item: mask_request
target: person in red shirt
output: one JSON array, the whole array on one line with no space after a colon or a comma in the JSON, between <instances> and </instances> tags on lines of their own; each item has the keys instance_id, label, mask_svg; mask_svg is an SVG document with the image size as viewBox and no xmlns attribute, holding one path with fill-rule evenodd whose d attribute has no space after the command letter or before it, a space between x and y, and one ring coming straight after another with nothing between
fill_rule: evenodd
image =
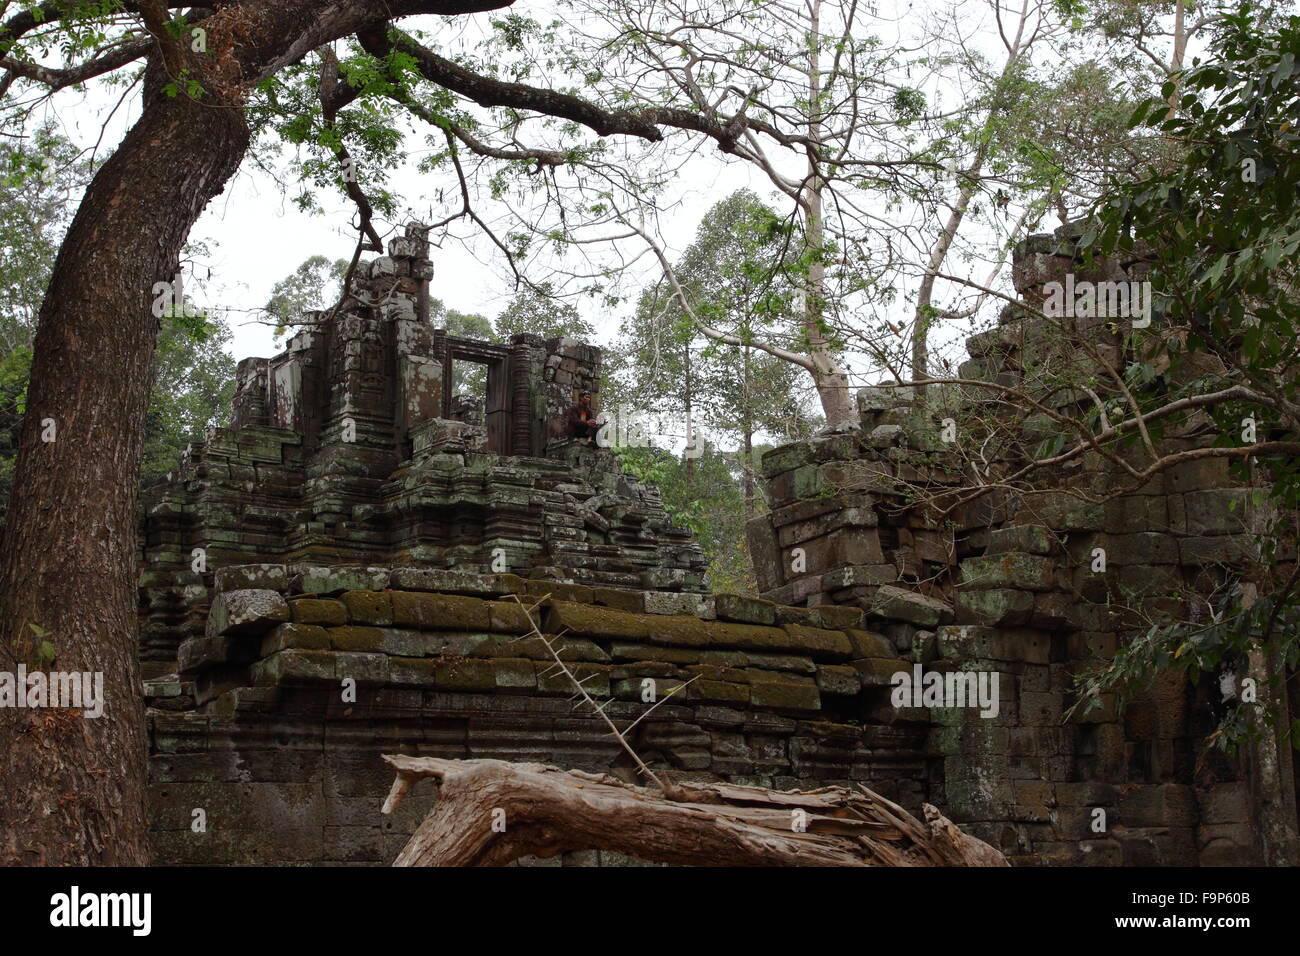
<instances>
[{"instance_id":1,"label":"person in red shirt","mask_svg":"<svg viewBox=\"0 0 1300 956\"><path fill-rule=\"evenodd\" d=\"M583 439L593 443L600 426L591 407L591 392L587 390L582 390L579 395L578 403L572 409L570 415L571 434L575 437Z\"/></svg>"}]
</instances>

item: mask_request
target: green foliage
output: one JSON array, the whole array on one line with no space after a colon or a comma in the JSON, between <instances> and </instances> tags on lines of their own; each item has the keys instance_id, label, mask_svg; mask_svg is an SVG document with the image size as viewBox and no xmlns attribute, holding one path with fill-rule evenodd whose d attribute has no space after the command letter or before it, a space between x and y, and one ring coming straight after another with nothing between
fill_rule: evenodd
<instances>
[{"instance_id":1,"label":"green foliage","mask_svg":"<svg viewBox=\"0 0 1300 956\"><path fill-rule=\"evenodd\" d=\"M1257 419L1261 440L1300 442L1297 391L1300 387L1300 293L1297 286L1297 252L1300 248L1300 165L1294 160L1300 141L1300 17L1262 25L1255 8L1244 3L1223 20L1210 57L1184 74L1179 109L1169 115L1170 84L1135 109L1130 125L1149 127L1183 146L1183 160L1118 189L1099 211L1098 224L1082 241L1104 254L1142 256L1152 262L1153 332L1132 341L1140 359L1127 377L1148 406L1241 383L1266 399L1226 401L1206 409L1216 425L1218 447L1242 446L1241 420ZM1092 690L1131 686L1159 667L1177 667L1195 676L1244 659L1253 647L1266 646L1294 669L1300 643L1295 576L1249 604L1236 598L1218 606L1211 625L1161 624L1118 654L1113 664L1092 679ZM1292 453L1253 455L1253 466L1236 459L1239 483L1252 484L1249 467L1267 477L1273 502L1288 509L1300 506L1300 460ZM1210 353L1223 361L1223 372L1180 374L1194 356ZM1247 724L1230 713L1215 741L1231 748ZM1146 366L1164 350L1172 351L1170 370L1155 376ZM1277 539L1265 539L1266 551L1282 545Z\"/></svg>"},{"instance_id":2,"label":"green foliage","mask_svg":"<svg viewBox=\"0 0 1300 956\"><path fill-rule=\"evenodd\" d=\"M70 219L73 200L92 170L73 145L46 127L18 146L0 146L0 444L0 519L9 498L32 361L32 341L40 308L62 236ZM178 308L161 322L155 358L155 383L147 416L142 477L146 482L177 466L185 444L199 437L204 429L225 421L233 391L235 361L222 349L231 339L228 327L194 309Z\"/></svg>"},{"instance_id":3,"label":"green foliage","mask_svg":"<svg viewBox=\"0 0 1300 956\"><path fill-rule=\"evenodd\" d=\"M529 289L517 295L495 320L496 338L504 342L513 334L528 333L545 339L568 337L589 343L597 336L594 327L584 319L573 305L551 296L548 288L544 287L537 290Z\"/></svg>"},{"instance_id":4,"label":"green foliage","mask_svg":"<svg viewBox=\"0 0 1300 956\"><path fill-rule=\"evenodd\" d=\"M463 313L453 309L448 309L440 299L431 298L429 308L431 322L436 327L444 328L449 335L485 341L499 341L490 319L475 313ZM486 367L475 363L455 362L453 366L453 394L466 394L486 397Z\"/></svg>"},{"instance_id":5,"label":"green foliage","mask_svg":"<svg viewBox=\"0 0 1300 956\"><path fill-rule=\"evenodd\" d=\"M617 356L612 363L618 397L632 407L685 416L689 408L692 421L728 434L740 445L764 431L783 437L799 433L807 421L798 389L803 380L801 369L758 348L758 344L782 346L793 350L800 348L799 318L795 303L796 285L784 260L791 226L751 191L739 190L713 206L703 218L694 240L674 269L697 318L710 327L740 340L741 346L719 343L701 335L667 286L658 283L642 292L634 315L623 323Z\"/></svg>"},{"instance_id":6,"label":"green foliage","mask_svg":"<svg viewBox=\"0 0 1300 956\"><path fill-rule=\"evenodd\" d=\"M39 309L64 229L70 220L72 208L68 198L84 186L93 170L72 144L49 127L38 128L27 141L0 141L0 355L30 344Z\"/></svg>"},{"instance_id":7,"label":"green foliage","mask_svg":"<svg viewBox=\"0 0 1300 956\"><path fill-rule=\"evenodd\" d=\"M313 255L302 262L294 272L275 283L263 310L277 322L276 337L281 336L305 311L326 309L334 304L341 294L342 281L347 272L349 261L343 259L331 260L321 255Z\"/></svg>"},{"instance_id":8,"label":"green foliage","mask_svg":"<svg viewBox=\"0 0 1300 956\"><path fill-rule=\"evenodd\" d=\"M689 476L684 460L668 451L652 446L615 449L623 470L643 482L658 487L665 509L675 524L690 528L709 560L710 587L716 591L749 595L757 594L744 533L744 497L735 457L707 444L702 455L695 459Z\"/></svg>"},{"instance_id":9,"label":"green foliage","mask_svg":"<svg viewBox=\"0 0 1300 956\"><path fill-rule=\"evenodd\" d=\"M235 362L226 350L231 338L230 330L223 322L205 317L164 320L160 328L155 356L155 382L147 415L141 478L146 483L177 467L186 444L201 439L205 430L227 423L234 390Z\"/></svg>"}]
</instances>

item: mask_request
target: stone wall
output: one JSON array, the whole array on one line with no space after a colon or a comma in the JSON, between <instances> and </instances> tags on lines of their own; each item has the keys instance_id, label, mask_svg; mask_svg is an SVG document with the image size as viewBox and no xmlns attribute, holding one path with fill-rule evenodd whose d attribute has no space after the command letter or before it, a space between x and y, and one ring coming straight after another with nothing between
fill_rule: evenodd
<instances>
[{"instance_id":1,"label":"stone wall","mask_svg":"<svg viewBox=\"0 0 1300 956\"><path fill-rule=\"evenodd\" d=\"M990 389L933 389L922 403L907 389L874 386L858 393L859 428L771 450L761 464L770 511L746 527L763 600L706 594L703 557L687 530L671 526L656 492L621 474L612 454L566 437L562 419L581 388L599 393L600 351L569 340L480 343L448 337L425 321L429 267L418 228L364 270L346 306L293 339L283 356L241 364L234 426L213 432L144 503L141 608L151 741L151 813L159 862L380 864L391 860L431 804L433 789L417 790L393 819L377 813L391 780L382 753L533 760L633 777L629 760L555 667L514 600L537 605L538 623L612 718L636 725L632 743L651 766L679 776L786 788L863 783L915 812L925 800L1020 864L1242 864L1262 861L1250 750L1232 759L1201 749L1223 706L1217 683L1164 675L1122 712L1111 698L1074 710L1078 672L1112 655L1149 613L1180 611L1260 558L1258 533L1270 517L1220 467L1197 460L1130 488L1114 464L1088 453L1048 476L1060 491L1039 495L1022 486L966 498L973 466L1003 477L1061 429L1048 413L1013 419ZM972 338L962 376L1022 389L1058 416L1087 415L1092 368L1066 340L1009 303L995 328ZM1129 263L1084 263L1072 227L1018 246L1012 276L1024 304L1044 302L1044 284L1067 275L1117 280L1134 274ZM997 676L995 708L896 696L898 675ZM482 426L454 419L447 386L453 360L488 365ZM1098 357L1121 362L1127 326L1077 322ZM1161 436L1162 448L1189 449L1205 437L1175 432ZM627 863L617 855L584 853L566 863ZM1000 443L987 443L989 423L1002 423Z\"/></svg>"},{"instance_id":2,"label":"stone wall","mask_svg":"<svg viewBox=\"0 0 1300 956\"><path fill-rule=\"evenodd\" d=\"M613 719L628 723L650 713L628 736L642 759L681 778L731 781L785 789L862 783L915 811L930 794L926 722L888 708L888 675L906 666L881 635L862 629L863 612L845 607L793 608L747 598L590 587L441 570L256 565L221 569L205 634L187 639L179 649L179 673L150 682L151 800L155 855L161 863L387 863L430 808L434 790L421 787L391 820L377 812L393 777L379 757L384 753L538 761L635 778L631 762L587 706L574 706L575 689L532 628L518 601L537 607L535 618L586 689ZM206 830L194 832L195 810L203 810ZM595 853L569 862L597 863Z\"/></svg>"},{"instance_id":3,"label":"stone wall","mask_svg":"<svg viewBox=\"0 0 1300 956\"><path fill-rule=\"evenodd\" d=\"M1093 454L1047 475L1053 494L998 490L957 506L957 489L970 489L972 456L960 452L981 441L980 427L1003 413L992 390L943 391L918 404L909 388L872 387L858 393L861 430L774 449L763 458L762 471L771 511L747 527L763 597L794 603L828 603L861 608L901 654L935 668L1002 674L1003 705L997 718L985 719L971 710L935 710L928 751L943 765L936 800L946 813L1020 862L1117 865L1257 863L1261 859L1250 796L1251 758L1202 752L1224 706L1214 674L1193 689L1180 674L1164 673L1120 714L1112 698L1067 717L1077 699L1074 678L1082 669L1110 657L1152 614L1177 613L1261 559L1259 536L1269 516L1255 505L1251 488L1233 487L1222 459L1181 464L1132 489L1121 469ZM1092 399L1075 385L1090 368L1065 337L1013 304L1004 309L997 327L972 339L961 377L1019 387L1062 415L1085 415ZM1078 228L1068 227L1051 236L1032 236L1015 250L1013 277L1022 301L1041 306L1045 284L1073 273L1077 279L1129 279L1125 263L1084 263L1072 244ZM1025 460L1023 452L1063 431L1050 415L1038 414L1014 425L1011 447L996 445L985 475L1004 476ZM1125 328L1082 319L1076 325L1111 364L1123 368ZM1162 436L1161 451L1182 451L1208 439Z\"/></svg>"},{"instance_id":4,"label":"stone wall","mask_svg":"<svg viewBox=\"0 0 1300 956\"><path fill-rule=\"evenodd\" d=\"M141 523L142 656L147 677L173 670L180 641L201 633L212 595L214 569L252 562L305 562L320 565L376 565L514 572L523 576L612 587L703 592L706 561L687 529L673 525L656 490L622 474L613 453L567 436L567 414L583 388L599 396L600 350L572 340L516 335L505 345L450 337L421 318L430 266L418 228L391 242L390 255L362 264L352 294L334 314L315 313L279 357L241 362L231 427L215 429L185 454L181 467L144 494ZM457 420L451 374L455 360L487 365L482 426Z\"/></svg>"}]
</instances>

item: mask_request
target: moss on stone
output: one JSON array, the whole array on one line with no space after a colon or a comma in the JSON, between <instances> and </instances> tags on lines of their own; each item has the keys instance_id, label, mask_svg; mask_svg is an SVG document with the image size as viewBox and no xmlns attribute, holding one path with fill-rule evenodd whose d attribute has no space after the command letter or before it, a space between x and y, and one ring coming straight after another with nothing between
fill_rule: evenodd
<instances>
[{"instance_id":1,"label":"moss on stone","mask_svg":"<svg viewBox=\"0 0 1300 956\"><path fill-rule=\"evenodd\" d=\"M639 613L644 612L645 608L644 594L639 591L626 590L609 588L592 588L592 603L632 613Z\"/></svg>"},{"instance_id":2,"label":"moss on stone","mask_svg":"<svg viewBox=\"0 0 1300 956\"><path fill-rule=\"evenodd\" d=\"M708 646L710 642L709 623L689 615L653 615L648 617L648 639L653 643L692 646Z\"/></svg>"},{"instance_id":3,"label":"moss on stone","mask_svg":"<svg viewBox=\"0 0 1300 956\"><path fill-rule=\"evenodd\" d=\"M431 593L391 591L393 623L400 627L412 627L422 630L441 630L486 631L492 626L487 602L470 597Z\"/></svg>"},{"instance_id":4,"label":"moss on stone","mask_svg":"<svg viewBox=\"0 0 1300 956\"><path fill-rule=\"evenodd\" d=\"M528 616L524 608L515 601L487 601L490 629L495 632L518 634L527 633L533 629Z\"/></svg>"},{"instance_id":5,"label":"moss on stone","mask_svg":"<svg viewBox=\"0 0 1300 956\"><path fill-rule=\"evenodd\" d=\"M695 651L639 644L614 643L610 649L610 655L615 660L623 660L666 663L671 664L693 664L702 661L702 654Z\"/></svg>"},{"instance_id":6,"label":"moss on stone","mask_svg":"<svg viewBox=\"0 0 1300 956\"><path fill-rule=\"evenodd\" d=\"M823 664L817 668L815 680L819 690L824 693L847 696L857 695L861 688L861 679L856 669L851 666L841 665Z\"/></svg>"},{"instance_id":7,"label":"moss on stone","mask_svg":"<svg viewBox=\"0 0 1300 956\"><path fill-rule=\"evenodd\" d=\"M379 651L383 645L383 632L380 628L364 626L330 627L327 632L332 646L339 651L366 652Z\"/></svg>"},{"instance_id":8,"label":"moss on stone","mask_svg":"<svg viewBox=\"0 0 1300 956\"><path fill-rule=\"evenodd\" d=\"M595 698L600 699L610 696L609 666L592 663L576 663L567 665L574 677L581 682L584 689ZM537 674L539 693L551 695L571 695L576 692L573 681L566 675L557 669L544 669Z\"/></svg>"},{"instance_id":9,"label":"moss on stone","mask_svg":"<svg viewBox=\"0 0 1300 956\"><path fill-rule=\"evenodd\" d=\"M389 679L392 684L398 686L410 686L429 687L434 684L436 672L441 663L437 658L415 658L394 656L389 658Z\"/></svg>"},{"instance_id":10,"label":"moss on stone","mask_svg":"<svg viewBox=\"0 0 1300 956\"><path fill-rule=\"evenodd\" d=\"M891 642L883 636L873 632L852 628L843 631L850 641L854 658L885 658L894 655L895 650Z\"/></svg>"},{"instance_id":11,"label":"moss on stone","mask_svg":"<svg viewBox=\"0 0 1300 956\"><path fill-rule=\"evenodd\" d=\"M496 689L505 692L521 691L534 692L537 686L536 667L532 661L519 658L506 658L493 661Z\"/></svg>"},{"instance_id":12,"label":"moss on stone","mask_svg":"<svg viewBox=\"0 0 1300 956\"><path fill-rule=\"evenodd\" d=\"M549 595L556 600L590 604L593 599L593 590L590 586L563 583L545 580L528 580L525 585L525 594L539 597Z\"/></svg>"},{"instance_id":13,"label":"moss on stone","mask_svg":"<svg viewBox=\"0 0 1300 956\"><path fill-rule=\"evenodd\" d=\"M799 624L785 624L782 629L788 634L794 643L792 649L803 651L816 656L848 659L853 655L852 646L848 638L842 631L820 628Z\"/></svg>"},{"instance_id":14,"label":"moss on stone","mask_svg":"<svg viewBox=\"0 0 1300 956\"><path fill-rule=\"evenodd\" d=\"M349 620L355 624L386 626L393 625L393 611L390 591L345 591L340 598L347 609Z\"/></svg>"},{"instance_id":15,"label":"moss on stone","mask_svg":"<svg viewBox=\"0 0 1300 956\"><path fill-rule=\"evenodd\" d=\"M325 628L318 626L289 623L278 626L263 639L260 656L267 657L279 651L292 648L318 650L328 650L331 646L331 641Z\"/></svg>"},{"instance_id":16,"label":"moss on stone","mask_svg":"<svg viewBox=\"0 0 1300 956\"><path fill-rule=\"evenodd\" d=\"M700 702L739 705L747 705L750 701L750 687L745 684L701 678L689 684L686 689L687 699Z\"/></svg>"},{"instance_id":17,"label":"moss on stone","mask_svg":"<svg viewBox=\"0 0 1300 956\"><path fill-rule=\"evenodd\" d=\"M338 626L348 623L348 607L341 601L329 599L299 598L290 601L292 620L296 624Z\"/></svg>"},{"instance_id":18,"label":"moss on stone","mask_svg":"<svg viewBox=\"0 0 1300 956\"><path fill-rule=\"evenodd\" d=\"M788 675L776 675L751 669L750 674L750 701L753 707L765 707L779 710L815 711L821 708L820 695L816 685L812 680L796 678Z\"/></svg>"},{"instance_id":19,"label":"moss on stone","mask_svg":"<svg viewBox=\"0 0 1300 956\"><path fill-rule=\"evenodd\" d=\"M451 661L438 662L434 672L434 684L440 690L478 692L494 691L497 686L496 661L473 659L459 659Z\"/></svg>"},{"instance_id":20,"label":"moss on stone","mask_svg":"<svg viewBox=\"0 0 1300 956\"><path fill-rule=\"evenodd\" d=\"M715 605L717 616L725 620L769 626L775 624L775 605L771 602L759 599L729 594L720 594L715 596Z\"/></svg>"},{"instance_id":21,"label":"moss on stone","mask_svg":"<svg viewBox=\"0 0 1300 956\"><path fill-rule=\"evenodd\" d=\"M649 639L651 620L648 616L634 614L609 608L563 601L552 601L546 613L546 631L556 633L566 630L576 634L629 639L639 641ZM653 620L656 625L666 618L656 615Z\"/></svg>"},{"instance_id":22,"label":"moss on stone","mask_svg":"<svg viewBox=\"0 0 1300 956\"><path fill-rule=\"evenodd\" d=\"M910 673L912 668L910 663L896 658L866 658L853 661L851 665L861 676L864 685L877 686L883 686L889 683L892 675L900 671L906 671Z\"/></svg>"},{"instance_id":23,"label":"moss on stone","mask_svg":"<svg viewBox=\"0 0 1300 956\"><path fill-rule=\"evenodd\" d=\"M842 630L850 627L859 628L863 621L864 611L860 608L846 606L820 605L810 608L810 623L814 626L834 630Z\"/></svg>"}]
</instances>

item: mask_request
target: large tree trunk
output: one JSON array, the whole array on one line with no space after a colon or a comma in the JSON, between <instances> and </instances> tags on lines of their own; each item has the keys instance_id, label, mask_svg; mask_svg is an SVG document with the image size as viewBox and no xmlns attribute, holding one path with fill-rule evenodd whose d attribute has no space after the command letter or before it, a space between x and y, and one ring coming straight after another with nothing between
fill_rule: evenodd
<instances>
[{"instance_id":1,"label":"large tree trunk","mask_svg":"<svg viewBox=\"0 0 1300 956\"><path fill-rule=\"evenodd\" d=\"M804 330L809 356L813 364L813 379L828 427L847 425L857 421L847 373L832 350L825 328L826 270L821 257L825 236L823 193L825 183L817 156L809 150L806 209L806 250L811 253L804 302ZM814 142L822 142L820 47L820 0L815 0L810 9L809 43L810 55L808 72L809 102L808 136Z\"/></svg>"},{"instance_id":2,"label":"large tree trunk","mask_svg":"<svg viewBox=\"0 0 1300 956\"><path fill-rule=\"evenodd\" d=\"M1249 653L1249 673L1256 676L1260 688L1281 687L1278 716L1270 721L1252 709L1250 720L1255 732L1246 749L1253 814L1265 864L1271 866L1295 866L1300 864L1300 837L1297 833L1297 808L1290 736L1291 718L1285 680L1286 666L1279 640L1272 640L1264 647L1253 647Z\"/></svg>"},{"instance_id":3,"label":"large tree trunk","mask_svg":"<svg viewBox=\"0 0 1300 956\"><path fill-rule=\"evenodd\" d=\"M166 97L150 82L143 115L95 177L62 244L41 312L27 404L0 558L0 668L103 673L104 715L89 719L76 710L0 709L0 851L5 862L28 864L144 864L148 856L145 804L145 736L136 639L136 533L137 482L158 321L152 313L153 283L173 279L183 241L203 209L235 172L249 141L241 109L198 104L186 96ZM37 627L55 649L53 662L40 659Z\"/></svg>"},{"instance_id":4,"label":"large tree trunk","mask_svg":"<svg viewBox=\"0 0 1300 956\"><path fill-rule=\"evenodd\" d=\"M241 105L250 88L324 44L399 17L422 13L455 15L509 6L511 0L284 0L220 6L204 23L213 57L189 56L161 22L149 25L177 76L183 68L206 89L201 102L160 92L166 76L155 56L146 77L143 115L90 185L60 250L40 317L27 405L0 559L0 667L37 663L38 635L47 635L58 655L44 670L102 672L105 715L93 720L65 711L0 710L0 860L12 862L133 864L146 861L144 720L136 651L136 487L158 321L152 315L153 285L173 280L182 244L204 207L236 171L250 140ZM41 441L48 420L56 430L54 442Z\"/></svg>"},{"instance_id":5,"label":"large tree trunk","mask_svg":"<svg viewBox=\"0 0 1300 956\"><path fill-rule=\"evenodd\" d=\"M429 776L441 784L437 803L399 855L394 866L500 866L526 855L551 856L565 851L596 849L617 851L645 861L687 865L734 866L812 865L821 866L1007 866L998 850L962 832L930 805L925 805L925 824L891 802L865 789L860 793L837 787L785 792L721 783L685 782L674 784L668 793L636 787L610 777L536 764L486 760L452 760L395 755L383 757L398 773L382 812L391 814L416 781Z\"/></svg>"}]
</instances>

